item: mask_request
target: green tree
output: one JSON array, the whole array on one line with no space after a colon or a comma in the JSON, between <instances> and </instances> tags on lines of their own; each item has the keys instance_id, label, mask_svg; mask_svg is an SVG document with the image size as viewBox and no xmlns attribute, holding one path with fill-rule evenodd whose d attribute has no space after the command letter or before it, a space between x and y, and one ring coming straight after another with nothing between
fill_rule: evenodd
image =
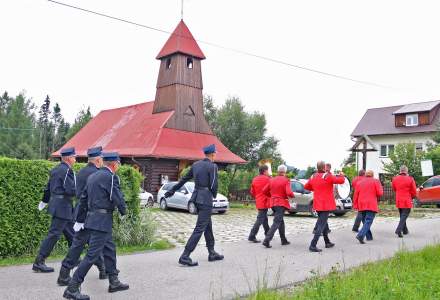
<instances>
[{"instance_id":1,"label":"green tree","mask_svg":"<svg viewBox=\"0 0 440 300\"><path fill-rule=\"evenodd\" d=\"M34 128L35 116L34 112L35 108L30 98L29 99L22 93L15 97L11 97L5 92L0 99L0 156L4 156L16 158L32 158L36 157L34 147L35 141L38 135L35 126Z\"/></svg>"},{"instance_id":2,"label":"green tree","mask_svg":"<svg viewBox=\"0 0 440 300\"><path fill-rule=\"evenodd\" d=\"M414 177L415 181L420 185L423 181L420 162L423 158L425 154L421 151L417 151L416 148L415 143L403 143L401 144L397 144L394 149L389 155L390 161L389 163L384 163L384 170L392 176L399 174L400 166L404 165L408 166L409 174Z\"/></svg>"},{"instance_id":3,"label":"green tree","mask_svg":"<svg viewBox=\"0 0 440 300\"><path fill-rule=\"evenodd\" d=\"M58 149L66 143L66 136L70 128L70 124L66 122L65 122L64 118L61 113L61 109L58 103L57 102L53 108L52 120L53 124L53 137L54 135L51 151L52 152Z\"/></svg>"},{"instance_id":4,"label":"green tree","mask_svg":"<svg viewBox=\"0 0 440 300\"><path fill-rule=\"evenodd\" d=\"M40 107L38 122L38 128L40 132L40 136L39 147L40 158L47 159L51 154L53 149L54 129L54 125L51 119L50 99L48 94Z\"/></svg>"},{"instance_id":5,"label":"green tree","mask_svg":"<svg viewBox=\"0 0 440 300\"><path fill-rule=\"evenodd\" d=\"M317 171L316 167L310 166L309 165L305 171L304 178L304 179L308 179Z\"/></svg>"},{"instance_id":6,"label":"green tree","mask_svg":"<svg viewBox=\"0 0 440 300\"><path fill-rule=\"evenodd\" d=\"M426 153L425 158L428 159L432 160L433 167L433 171L435 175L440 174L440 144L429 149L428 150Z\"/></svg>"},{"instance_id":7,"label":"green tree","mask_svg":"<svg viewBox=\"0 0 440 300\"><path fill-rule=\"evenodd\" d=\"M93 118L93 116L90 111L90 107L85 108L82 108L77 115L73 124L68 131L66 135L66 140L69 140Z\"/></svg>"}]
</instances>

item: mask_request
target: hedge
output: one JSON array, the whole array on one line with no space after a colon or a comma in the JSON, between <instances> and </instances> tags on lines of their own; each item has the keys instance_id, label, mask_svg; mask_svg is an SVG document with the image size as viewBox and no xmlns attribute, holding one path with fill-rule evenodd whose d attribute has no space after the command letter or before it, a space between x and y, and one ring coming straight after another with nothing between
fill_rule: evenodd
<instances>
[{"instance_id":1,"label":"hedge","mask_svg":"<svg viewBox=\"0 0 440 300\"><path fill-rule=\"evenodd\" d=\"M37 207L43 195L43 191L47 183L50 169L58 163L41 160L19 160L0 157L0 258L35 253L39 246L41 241L45 236L50 222L50 216L46 213L38 211ZM125 196L128 208L131 216L139 216L139 189L142 178L141 174L131 167L122 165L118 173L121 180L121 187ZM85 164L76 164L74 168L77 171Z\"/></svg>"}]
</instances>

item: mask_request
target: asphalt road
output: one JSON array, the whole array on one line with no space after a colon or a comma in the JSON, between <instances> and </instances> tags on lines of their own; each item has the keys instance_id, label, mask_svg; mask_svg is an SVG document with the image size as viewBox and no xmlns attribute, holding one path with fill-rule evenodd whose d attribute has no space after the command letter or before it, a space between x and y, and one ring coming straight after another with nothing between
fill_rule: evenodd
<instances>
[{"instance_id":1,"label":"asphalt road","mask_svg":"<svg viewBox=\"0 0 440 300\"><path fill-rule=\"evenodd\" d=\"M336 243L336 247L320 253L309 253L307 249L311 238L310 232L287 236L292 245L281 246L278 237L274 240L272 249L266 249L260 244L252 244L245 241L218 244L216 248L226 256L223 262L208 262L206 247L198 247L192 256L199 261L200 267L191 268L179 266L177 262L181 248L164 251L121 256L117 259L121 281L131 284L128 291L111 294L107 293L108 282L98 280L96 268L92 268L82 287L83 292L89 294L94 299L232 299L239 295L246 295L265 282L270 287L280 287L301 281L311 276L313 272L326 273L334 266L345 269L367 262L389 257L402 248L414 250L440 241L440 218L410 219L408 223L410 235L402 239L397 238L394 233L395 224L390 222L373 224L374 241L364 245L359 245L349 227L332 230L331 240ZM30 265L0 268L0 299L62 299L63 287L56 286L56 280L60 266L58 262L48 264L56 268L56 273L38 274L32 272ZM323 246L322 240L318 246Z\"/></svg>"}]
</instances>

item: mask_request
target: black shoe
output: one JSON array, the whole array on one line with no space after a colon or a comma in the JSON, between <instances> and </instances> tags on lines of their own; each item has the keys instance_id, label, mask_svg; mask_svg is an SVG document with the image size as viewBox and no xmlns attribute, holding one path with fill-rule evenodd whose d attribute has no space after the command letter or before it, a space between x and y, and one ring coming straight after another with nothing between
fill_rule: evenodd
<instances>
[{"instance_id":1,"label":"black shoe","mask_svg":"<svg viewBox=\"0 0 440 300\"><path fill-rule=\"evenodd\" d=\"M365 244L365 243L364 239L358 236L356 236L356 238L360 243L361 244Z\"/></svg>"},{"instance_id":2,"label":"black shoe","mask_svg":"<svg viewBox=\"0 0 440 300\"><path fill-rule=\"evenodd\" d=\"M45 264L45 260L40 254L36 259L33 265L32 270L36 272L47 273L54 272L54 268L50 267L49 267Z\"/></svg>"},{"instance_id":3,"label":"black shoe","mask_svg":"<svg viewBox=\"0 0 440 300\"><path fill-rule=\"evenodd\" d=\"M62 266L60 269L60 271L59 276L57 280L57 284L60 286L68 286L69 283L71 279L70 274L70 269L66 268Z\"/></svg>"},{"instance_id":4,"label":"black shoe","mask_svg":"<svg viewBox=\"0 0 440 300\"><path fill-rule=\"evenodd\" d=\"M409 230L407 228L406 230L404 229L402 233L404 234L402 235L408 235L409 234Z\"/></svg>"},{"instance_id":5,"label":"black shoe","mask_svg":"<svg viewBox=\"0 0 440 300\"><path fill-rule=\"evenodd\" d=\"M81 295L80 288L80 284L74 283L71 282L64 292L63 297L67 299L80 300L90 300L90 298L88 295L82 294Z\"/></svg>"},{"instance_id":6,"label":"black shoe","mask_svg":"<svg viewBox=\"0 0 440 300\"><path fill-rule=\"evenodd\" d=\"M191 267L198 266L198 262L196 261L192 261L192 259L188 256L186 256L182 255L179 259L179 264L184 265Z\"/></svg>"},{"instance_id":7,"label":"black shoe","mask_svg":"<svg viewBox=\"0 0 440 300\"><path fill-rule=\"evenodd\" d=\"M102 280L108 279L108 276L105 271L99 271L99 279Z\"/></svg>"},{"instance_id":8,"label":"black shoe","mask_svg":"<svg viewBox=\"0 0 440 300\"><path fill-rule=\"evenodd\" d=\"M403 238L403 236L401 232L397 232L399 233L396 233L399 238Z\"/></svg>"},{"instance_id":9,"label":"black shoe","mask_svg":"<svg viewBox=\"0 0 440 300\"><path fill-rule=\"evenodd\" d=\"M310 252L322 252L322 249L320 249L315 246L310 246L309 249Z\"/></svg>"},{"instance_id":10,"label":"black shoe","mask_svg":"<svg viewBox=\"0 0 440 300\"><path fill-rule=\"evenodd\" d=\"M359 229L353 228L352 227L352 231L358 233L359 231Z\"/></svg>"},{"instance_id":11,"label":"black shoe","mask_svg":"<svg viewBox=\"0 0 440 300\"><path fill-rule=\"evenodd\" d=\"M109 285L108 292L111 293L112 293L129 289L129 285L120 282L117 275L110 275L109 278Z\"/></svg>"},{"instance_id":12,"label":"black shoe","mask_svg":"<svg viewBox=\"0 0 440 300\"><path fill-rule=\"evenodd\" d=\"M222 260L224 259L224 255L222 255L216 252L216 251L212 249L213 250L209 250L208 261L212 262L215 261Z\"/></svg>"},{"instance_id":13,"label":"black shoe","mask_svg":"<svg viewBox=\"0 0 440 300\"><path fill-rule=\"evenodd\" d=\"M263 241L262 245L266 247L267 248L271 248L272 246L271 247L270 242L265 240L266 241Z\"/></svg>"},{"instance_id":14,"label":"black shoe","mask_svg":"<svg viewBox=\"0 0 440 300\"><path fill-rule=\"evenodd\" d=\"M281 243L281 245L285 246L283 245L288 245L291 243L289 241L285 240L284 239Z\"/></svg>"},{"instance_id":15,"label":"black shoe","mask_svg":"<svg viewBox=\"0 0 440 300\"><path fill-rule=\"evenodd\" d=\"M248 238L248 241L251 242L256 243L260 243L261 241L257 239L255 237L253 238Z\"/></svg>"},{"instance_id":16,"label":"black shoe","mask_svg":"<svg viewBox=\"0 0 440 300\"><path fill-rule=\"evenodd\" d=\"M325 248L331 248L335 246L335 244L331 242L329 242L325 244Z\"/></svg>"}]
</instances>

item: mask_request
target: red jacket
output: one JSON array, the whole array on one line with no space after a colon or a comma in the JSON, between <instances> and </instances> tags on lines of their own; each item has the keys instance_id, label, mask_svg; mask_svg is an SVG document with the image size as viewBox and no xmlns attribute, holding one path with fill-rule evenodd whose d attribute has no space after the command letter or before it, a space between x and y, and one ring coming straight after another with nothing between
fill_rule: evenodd
<instances>
[{"instance_id":1,"label":"red jacket","mask_svg":"<svg viewBox=\"0 0 440 300\"><path fill-rule=\"evenodd\" d=\"M416 195L416 187L415 180L410 176L405 174L401 174L394 177L392 181L392 187L396 194L396 208L412 208L412 200Z\"/></svg>"},{"instance_id":2,"label":"red jacket","mask_svg":"<svg viewBox=\"0 0 440 300\"><path fill-rule=\"evenodd\" d=\"M360 211L371 211L378 212L378 197L383 196L383 189L381 184L379 180L372 177L364 177L356 186L354 197L354 202L357 203L358 209Z\"/></svg>"},{"instance_id":3,"label":"red jacket","mask_svg":"<svg viewBox=\"0 0 440 300\"><path fill-rule=\"evenodd\" d=\"M332 211L336 209L336 205L334 195L334 184L341 184L345 182L345 177L341 176L336 176L329 173L319 172L312 175L312 176L305 185L304 188L310 191L314 192L313 208L317 211Z\"/></svg>"},{"instance_id":4,"label":"red jacket","mask_svg":"<svg viewBox=\"0 0 440 300\"><path fill-rule=\"evenodd\" d=\"M270 198L263 193L263 190L266 185L270 182L270 177L265 175L257 175L252 181L250 192L250 193L255 200L257 209L265 209L270 207L270 203L269 202Z\"/></svg>"},{"instance_id":5,"label":"red jacket","mask_svg":"<svg viewBox=\"0 0 440 300\"><path fill-rule=\"evenodd\" d=\"M352 187L355 194L357 184L363 179L366 177L364 176L357 176L353 179L352 183ZM354 198L353 201L353 209L358 210L358 208L357 203L355 198L353 197Z\"/></svg>"},{"instance_id":6,"label":"red jacket","mask_svg":"<svg viewBox=\"0 0 440 300\"><path fill-rule=\"evenodd\" d=\"M290 209L290 204L288 198L294 198L294 194L291 189L290 181L287 177L283 176L276 176L270 180L269 184L267 184L263 191L267 196L270 196L270 207L278 206L282 206L286 208L286 209Z\"/></svg>"}]
</instances>

